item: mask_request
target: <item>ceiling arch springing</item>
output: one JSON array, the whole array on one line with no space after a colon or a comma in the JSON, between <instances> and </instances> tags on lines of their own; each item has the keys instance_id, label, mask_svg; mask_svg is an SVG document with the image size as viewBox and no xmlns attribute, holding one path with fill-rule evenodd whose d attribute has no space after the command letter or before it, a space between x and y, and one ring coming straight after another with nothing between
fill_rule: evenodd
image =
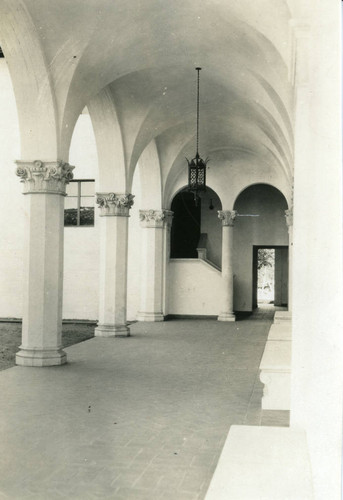
<instances>
[{"instance_id":1,"label":"ceiling arch springing","mask_svg":"<svg viewBox=\"0 0 343 500\"><path fill-rule=\"evenodd\" d=\"M194 155L196 66L202 66L200 101L201 114L200 131L200 147L205 153L220 150L230 158L234 152L238 161L242 151L251 151L256 162L277 170L290 180L293 160L293 89L288 79L290 11L286 0L260 0L258 5L248 0L229 2L225 0L177 0L171 3L153 0L112 1L100 0L92 2L61 0L46 8L46 0L13 0L14 4L23 6L33 28L29 35L40 49L49 79L51 93L55 108L58 148L63 157L67 157L72 132L78 116L84 107L102 91L106 91L113 101L122 138L124 159L127 179L131 179L137 162L147 146L154 140L158 150L163 187L181 172L181 157ZM17 37L23 41L26 35L17 24ZM258 22L262 4L263 23ZM18 77L17 86L22 85Z\"/></svg>"}]
</instances>

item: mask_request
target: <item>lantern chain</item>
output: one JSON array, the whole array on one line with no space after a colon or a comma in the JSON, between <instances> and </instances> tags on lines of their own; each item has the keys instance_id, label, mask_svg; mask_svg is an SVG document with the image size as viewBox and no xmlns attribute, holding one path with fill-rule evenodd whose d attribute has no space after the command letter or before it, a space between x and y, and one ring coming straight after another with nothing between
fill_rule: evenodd
<instances>
[{"instance_id":1,"label":"lantern chain","mask_svg":"<svg viewBox=\"0 0 343 500\"><path fill-rule=\"evenodd\" d=\"M201 68L199 67L196 68L197 72L197 129L196 148L196 157L200 156L199 155L198 151L199 145L199 90L200 72Z\"/></svg>"}]
</instances>

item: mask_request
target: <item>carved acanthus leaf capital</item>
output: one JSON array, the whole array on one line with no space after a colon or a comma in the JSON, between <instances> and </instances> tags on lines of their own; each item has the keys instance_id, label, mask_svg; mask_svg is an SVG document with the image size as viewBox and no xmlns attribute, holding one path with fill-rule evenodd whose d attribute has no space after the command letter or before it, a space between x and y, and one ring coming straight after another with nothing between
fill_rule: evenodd
<instances>
[{"instance_id":1,"label":"carved acanthus leaf capital","mask_svg":"<svg viewBox=\"0 0 343 500\"><path fill-rule=\"evenodd\" d=\"M155 210L151 209L149 210L141 210L139 211L139 215L142 227L163 227L163 222L165 218L165 215L163 210Z\"/></svg>"},{"instance_id":2,"label":"carved acanthus leaf capital","mask_svg":"<svg viewBox=\"0 0 343 500\"><path fill-rule=\"evenodd\" d=\"M171 217L173 212L166 210L155 210L151 209L149 210L140 210L139 215L142 227L152 227L161 228L171 223Z\"/></svg>"},{"instance_id":3,"label":"carved acanthus leaf capital","mask_svg":"<svg viewBox=\"0 0 343 500\"><path fill-rule=\"evenodd\" d=\"M104 193L96 193L96 201L99 206L100 210L100 216L129 216L129 211L133 204L134 195L130 194Z\"/></svg>"},{"instance_id":4,"label":"carved acanthus leaf capital","mask_svg":"<svg viewBox=\"0 0 343 500\"><path fill-rule=\"evenodd\" d=\"M292 226L293 226L293 208L289 208L291 209L285 210L285 214L286 222L288 228Z\"/></svg>"},{"instance_id":5,"label":"carved acanthus leaf capital","mask_svg":"<svg viewBox=\"0 0 343 500\"><path fill-rule=\"evenodd\" d=\"M154 221L159 222L163 221L165 217L164 212L163 210L155 210L152 209L148 210L140 210L139 212L139 216L141 221Z\"/></svg>"},{"instance_id":6,"label":"carved acanthus leaf capital","mask_svg":"<svg viewBox=\"0 0 343 500\"><path fill-rule=\"evenodd\" d=\"M73 177L72 171L74 167L62 161L45 162L38 160L32 162L20 161L16 161L17 164L16 173L24 184L24 194L33 193L49 193L65 195L66 193L66 186Z\"/></svg>"},{"instance_id":7,"label":"carved acanthus leaf capital","mask_svg":"<svg viewBox=\"0 0 343 500\"><path fill-rule=\"evenodd\" d=\"M218 211L218 217L222 222L222 226L228 226L232 227L234 226L234 222L236 218L237 213L235 210L229 211L230 210L227 210L223 211Z\"/></svg>"}]
</instances>

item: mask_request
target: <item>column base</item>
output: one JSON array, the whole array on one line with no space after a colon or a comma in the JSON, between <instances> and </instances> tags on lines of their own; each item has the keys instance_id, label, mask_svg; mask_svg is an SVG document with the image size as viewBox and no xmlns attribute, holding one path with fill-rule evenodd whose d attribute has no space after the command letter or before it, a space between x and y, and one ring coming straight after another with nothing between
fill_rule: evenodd
<instances>
[{"instance_id":1,"label":"column base","mask_svg":"<svg viewBox=\"0 0 343 500\"><path fill-rule=\"evenodd\" d=\"M236 318L234 313L221 313L218 317L218 321L223 321L232 322L236 321Z\"/></svg>"},{"instance_id":2,"label":"column base","mask_svg":"<svg viewBox=\"0 0 343 500\"><path fill-rule=\"evenodd\" d=\"M20 351L16 355L16 365L22 366L33 367L57 366L65 364L67 361L67 356L65 352L61 349L49 349L41 350L25 348L20 347Z\"/></svg>"},{"instance_id":3,"label":"column base","mask_svg":"<svg viewBox=\"0 0 343 500\"><path fill-rule=\"evenodd\" d=\"M139 321L154 322L159 322L164 321L164 316L162 313L146 312L138 312L137 316L137 320Z\"/></svg>"},{"instance_id":4,"label":"column base","mask_svg":"<svg viewBox=\"0 0 343 500\"><path fill-rule=\"evenodd\" d=\"M95 337L129 337L130 335L130 328L125 325L108 325L104 324L106 325L98 325L95 329L94 333Z\"/></svg>"}]
</instances>

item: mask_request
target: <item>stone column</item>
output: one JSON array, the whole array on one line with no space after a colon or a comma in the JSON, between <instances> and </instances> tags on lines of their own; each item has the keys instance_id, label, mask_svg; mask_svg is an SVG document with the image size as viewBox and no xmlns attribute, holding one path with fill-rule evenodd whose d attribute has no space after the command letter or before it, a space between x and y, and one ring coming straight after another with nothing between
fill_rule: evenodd
<instances>
[{"instance_id":1,"label":"stone column","mask_svg":"<svg viewBox=\"0 0 343 500\"><path fill-rule=\"evenodd\" d=\"M140 312L138 312L138 321L164 321L163 310L163 236L163 232L165 215L163 210L140 210L140 215L141 227L143 228L142 235L141 260L141 299Z\"/></svg>"},{"instance_id":2,"label":"stone column","mask_svg":"<svg viewBox=\"0 0 343 500\"><path fill-rule=\"evenodd\" d=\"M127 264L128 242L128 223L129 211L133 204L134 195L128 194L102 193L97 193L97 200L100 210L100 276L99 299L99 318L98 325L95 330L95 336L105 337L120 336L130 336L130 331L127 325L126 317L127 303Z\"/></svg>"},{"instance_id":3,"label":"stone column","mask_svg":"<svg viewBox=\"0 0 343 500\"><path fill-rule=\"evenodd\" d=\"M38 161L17 161L16 173L24 184L27 220L26 227L26 252L24 266L24 297L22 335L22 344L16 356L17 365L40 367L66 364L66 355L61 348L62 324L63 266L64 208L65 186L73 177L72 171L73 167L61 161L44 162Z\"/></svg>"},{"instance_id":4,"label":"stone column","mask_svg":"<svg viewBox=\"0 0 343 500\"><path fill-rule=\"evenodd\" d=\"M223 297L222 310L218 318L219 321L235 321L235 316L233 312L233 227L236 216L236 211L218 211L218 216L222 223L222 269Z\"/></svg>"},{"instance_id":5,"label":"stone column","mask_svg":"<svg viewBox=\"0 0 343 500\"><path fill-rule=\"evenodd\" d=\"M289 243L288 264L288 310L290 314L292 310L292 290L293 268L293 208L289 208L291 209L285 211L286 223L288 228L289 238Z\"/></svg>"}]
</instances>

